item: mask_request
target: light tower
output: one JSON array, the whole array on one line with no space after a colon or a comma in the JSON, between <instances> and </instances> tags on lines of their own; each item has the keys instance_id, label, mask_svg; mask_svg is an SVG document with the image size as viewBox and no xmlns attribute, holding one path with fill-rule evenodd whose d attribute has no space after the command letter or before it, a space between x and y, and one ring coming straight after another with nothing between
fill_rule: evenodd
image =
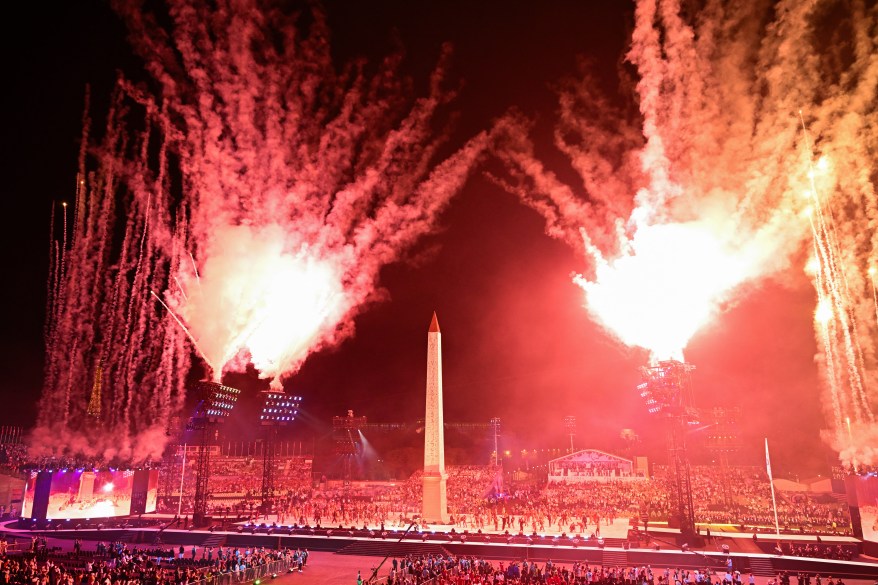
<instances>
[{"instance_id":1,"label":"light tower","mask_svg":"<svg viewBox=\"0 0 878 585\"><path fill-rule=\"evenodd\" d=\"M277 433L277 427L289 425L295 420L302 397L289 395L282 392L269 391L264 393L262 412L260 416L260 424L266 428L266 432L263 447L263 466L261 512L264 517L274 512L275 484L275 441Z\"/></svg>"},{"instance_id":2,"label":"light tower","mask_svg":"<svg viewBox=\"0 0 878 585\"><path fill-rule=\"evenodd\" d=\"M193 526L204 525L207 514L207 501L210 470L210 454L209 443L211 439L209 431L214 424L221 421L229 415L241 391L215 382L203 381L197 384L196 389L199 395L199 401L189 425L190 429L200 433L199 446L196 463L196 485L193 512Z\"/></svg>"},{"instance_id":3,"label":"light tower","mask_svg":"<svg viewBox=\"0 0 878 585\"><path fill-rule=\"evenodd\" d=\"M359 432L367 423L367 416L354 417L354 411L349 409L346 416L333 416L333 428L335 448L335 454L341 458L343 479L346 490L351 483L351 470L353 459L358 454L359 438Z\"/></svg>"},{"instance_id":4,"label":"light tower","mask_svg":"<svg viewBox=\"0 0 878 585\"><path fill-rule=\"evenodd\" d=\"M729 456L740 450L741 444L736 428L740 417L740 408L736 407L728 408L716 406L712 411L712 425L707 436L707 449L719 459L723 479L721 483L726 507L731 508L732 502L731 483L728 479Z\"/></svg>"},{"instance_id":5,"label":"light tower","mask_svg":"<svg viewBox=\"0 0 878 585\"><path fill-rule=\"evenodd\" d=\"M443 524L448 523L446 480L444 453L444 434L441 349L441 335L435 311L428 332L427 370L426 389L425 439L423 480L422 521Z\"/></svg>"},{"instance_id":6,"label":"light tower","mask_svg":"<svg viewBox=\"0 0 878 585\"><path fill-rule=\"evenodd\" d=\"M574 453L574 439L576 432L576 417L571 415L565 417L565 428L569 436L570 442L570 453Z\"/></svg>"},{"instance_id":7,"label":"light tower","mask_svg":"<svg viewBox=\"0 0 878 585\"><path fill-rule=\"evenodd\" d=\"M659 361L656 365L642 368L643 382L637 387L645 401L650 413L658 414L666 418L668 425L668 441L669 461L673 474L673 500L676 505L675 515L681 532L681 543L696 545L697 539L692 496L690 467L686 447L686 436L689 424L697 424L698 416L693 404L691 373L695 366L675 360Z\"/></svg>"}]
</instances>

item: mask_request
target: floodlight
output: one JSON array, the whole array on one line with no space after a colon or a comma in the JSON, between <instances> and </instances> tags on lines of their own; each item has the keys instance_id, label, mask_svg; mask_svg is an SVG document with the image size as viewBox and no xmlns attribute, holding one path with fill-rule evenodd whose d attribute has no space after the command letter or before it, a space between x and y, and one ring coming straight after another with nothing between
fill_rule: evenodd
<instances>
[{"instance_id":1,"label":"floodlight","mask_svg":"<svg viewBox=\"0 0 878 585\"><path fill-rule=\"evenodd\" d=\"M298 414L298 410L302 400L302 396L295 396L286 394L282 392L273 392L269 391L264 393L263 406L259 421L264 425L286 425L292 423Z\"/></svg>"},{"instance_id":2,"label":"floodlight","mask_svg":"<svg viewBox=\"0 0 878 585\"><path fill-rule=\"evenodd\" d=\"M205 418L212 419L217 419L227 417L233 408L240 394L240 390L214 382L202 381L198 383L197 388L201 396L203 413Z\"/></svg>"},{"instance_id":3,"label":"floodlight","mask_svg":"<svg viewBox=\"0 0 878 585\"><path fill-rule=\"evenodd\" d=\"M639 394L643 398L649 412L653 414L663 413L670 414L683 414L692 417L695 413L688 407L691 402L691 372L696 368L692 365L674 360L660 361L653 366L641 368L641 372L643 380L637 387Z\"/></svg>"}]
</instances>

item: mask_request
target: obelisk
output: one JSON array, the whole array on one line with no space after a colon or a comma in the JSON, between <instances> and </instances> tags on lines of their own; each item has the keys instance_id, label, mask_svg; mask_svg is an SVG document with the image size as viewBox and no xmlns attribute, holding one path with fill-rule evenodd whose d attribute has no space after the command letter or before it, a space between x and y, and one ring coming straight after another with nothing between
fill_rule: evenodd
<instances>
[{"instance_id":1,"label":"obelisk","mask_svg":"<svg viewBox=\"0 0 878 585\"><path fill-rule=\"evenodd\" d=\"M425 441L423 478L422 523L446 524L449 519L447 508L446 479L444 456L444 437L441 348L441 335L435 311L428 332L427 371L426 390Z\"/></svg>"}]
</instances>

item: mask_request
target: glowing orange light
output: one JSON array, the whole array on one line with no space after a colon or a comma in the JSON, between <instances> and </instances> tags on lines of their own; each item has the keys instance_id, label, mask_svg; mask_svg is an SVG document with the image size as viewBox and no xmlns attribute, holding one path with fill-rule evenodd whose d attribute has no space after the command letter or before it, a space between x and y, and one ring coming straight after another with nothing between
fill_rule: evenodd
<instances>
[{"instance_id":1,"label":"glowing orange light","mask_svg":"<svg viewBox=\"0 0 878 585\"><path fill-rule=\"evenodd\" d=\"M627 345L637 346L651 350L654 359L682 359L682 352L692 336L715 312L724 294L747 277L744 263L726 250L706 226L694 223L679 223L641 226L628 243L629 252L608 261L595 252L596 268L594 282L578 275L575 280L585 291L588 310Z\"/></svg>"},{"instance_id":2,"label":"glowing orange light","mask_svg":"<svg viewBox=\"0 0 878 585\"><path fill-rule=\"evenodd\" d=\"M319 249L302 245L291 248L286 242L288 236L278 225L254 230L245 226L236 226L217 234L218 245L208 256L198 281L187 283L188 297L182 300L180 310L209 361L216 369L214 377L220 376L223 368L231 363L243 349L263 377L272 379L275 385L280 385L279 374L295 369L305 358L319 336L349 308L350 302L344 293L339 259L324 257Z\"/></svg>"},{"instance_id":3,"label":"glowing orange light","mask_svg":"<svg viewBox=\"0 0 878 585\"><path fill-rule=\"evenodd\" d=\"M822 325L826 325L833 317L833 310L828 301L824 299L819 302L814 314L815 321Z\"/></svg>"}]
</instances>

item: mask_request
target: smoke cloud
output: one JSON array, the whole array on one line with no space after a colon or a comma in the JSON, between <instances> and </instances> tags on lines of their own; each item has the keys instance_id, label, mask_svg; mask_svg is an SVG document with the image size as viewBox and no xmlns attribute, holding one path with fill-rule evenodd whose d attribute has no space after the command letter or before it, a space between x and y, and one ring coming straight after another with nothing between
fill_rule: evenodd
<instances>
[{"instance_id":1,"label":"smoke cloud","mask_svg":"<svg viewBox=\"0 0 878 585\"><path fill-rule=\"evenodd\" d=\"M875 189L878 142L878 48L876 42L878 8L857 0L818 2L706 1L695 11L674 0L639 0L636 5L634 28L621 77L635 89L630 103L605 97L586 63L579 78L566 80L561 86L554 142L581 179L581 185L568 185L543 163L530 138L532 123L521 115L509 122L501 155L509 173L495 178L546 218L547 233L584 252L590 270L574 279L584 290L587 309L609 332L627 344L651 349L654 359L680 358L693 332L740 296L741 284L788 270L809 270L818 299L815 333L821 352L816 356L825 384L823 398L829 426L826 436L848 466L856 458L866 460L876 406L878 317L873 277L878 251L878 210ZM846 417L864 432L847 433Z\"/></svg>"},{"instance_id":2,"label":"smoke cloud","mask_svg":"<svg viewBox=\"0 0 878 585\"><path fill-rule=\"evenodd\" d=\"M407 248L430 229L490 143L489 133L479 134L447 155L448 107L454 96L446 80L450 49L443 47L425 95L416 98L410 79L400 73L401 53L373 65L359 59L339 69L332 59L327 26L320 10L299 14L253 0L222 2L171 0L162 8L138 2L113 3L129 28L131 45L143 59L152 81L141 85L121 78L105 134L98 142L85 133L81 164L83 179L77 199L74 237L54 244L51 313L47 336L49 361L35 446L48 451L61 436L75 451L138 458L156 455L163 441L154 426L182 408L192 349L218 382L224 373L253 363L275 389L296 372L310 353L334 345L353 334L352 318L377 297L381 267L404 258ZM91 442L96 424L118 449L111 451Z\"/></svg>"}]
</instances>

